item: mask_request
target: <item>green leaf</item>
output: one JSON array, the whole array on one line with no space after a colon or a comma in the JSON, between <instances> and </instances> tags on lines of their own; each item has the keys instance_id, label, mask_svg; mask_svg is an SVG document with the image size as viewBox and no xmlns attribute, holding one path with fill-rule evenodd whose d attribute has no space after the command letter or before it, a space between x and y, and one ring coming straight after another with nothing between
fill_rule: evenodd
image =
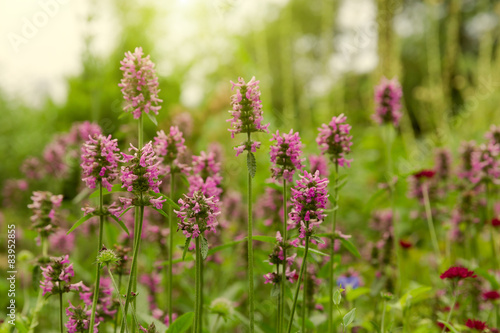
<instances>
[{"instance_id":1,"label":"green leaf","mask_svg":"<svg viewBox=\"0 0 500 333\"><path fill-rule=\"evenodd\" d=\"M361 257L359 252L352 242L351 242L348 240L343 238L339 238L341 242L342 245L352 254L356 257L359 258Z\"/></svg>"},{"instance_id":2,"label":"green leaf","mask_svg":"<svg viewBox=\"0 0 500 333\"><path fill-rule=\"evenodd\" d=\"M161 209L156 209L158 208L150 207L152 208L156 211L158 212L165 217L169 218L168 217L168 214Z\"/></svg>"},{"instance_id":3,"label":"green leaf","mask_svg":"<svg viewBox=\"0 0 500 333\"><path fill-rule=\"evenodd\" d=\"M135 206L131 206L129 207L122 212L119 217L121 218L124 214L130 210L130 209L135 208Z\"/></svg>"},{"instance_id":4,"label":"green leaf","mask_svg":"<svg viewBox=\"0 0 500 333\"><path fill-rule=\"evenodd\" d=\"M282 185L277 184L273 182L269 182L271 183L265 183L264 186L269 187L282 192L283 188Z\"/></svg>"},{"instance_id":5,"label":"green leaf","mask_svg":"<svg viewBox=\"0 0 500 333\"><path fill-rule=\"evenodd\" d=\"M86 197L91 193L89 188L85 187L81 192L76 195L72 201L73 204L77 204L79 203Z\"/></svg>"},{"instance_id":6,"label":"green leaf","mask_svg":"<svg viewBox=\"0 0 500 333\"><path fill-rule=\"evenodd\" d=\"M188 251L191 239L191 237L188 237L186 240L183 251L182 260L183 262L185 259L185 258L187 251Z\"/></svg>"},{"instance_id":7,"label":"green leaf","mask_svg":"<svg viewBox=\"0 0 500 333\"><path fill-rule=\"evenodd\" d=\"M276 243L276 238L271 236L253 235L252 238L252 240L255 240L269 243L274 244ZM247 239L248 239L248 237L244 238Z\"/></svg>"},{"instance_id":8,"label":"green leaf","mask_svg":"<svg viewBox=\"0 0 500 333\"><path fill-rule=\"evenodd\" d=\"M308 250L310 254L312 253L317 254L323 256L328 256L330 255L317 250L309 248ZM298 246L297 248L298 252L300 252L305 251L305 247L303 246Z\"/></svg>"},{"instance_id":9,"label":"green leaf","mask_svg":"<svg viewBox=\"0 0 500 333\"><path fill-rule=\"evenodd\" d=\"M246 239L243 239L241 240L229 242L225 244L213 247L214 248L209 249L208 254L209 255L211 255L219 251L247 241Z\"/></svg>"},{"instance_id":10,"label":"green leaf","mask_svg":"<svg viewBox=\"0 0 500 333\"><path fill-rule=\"evenodd\" d=\"M333 301L335 305L339 305L341 301L342 297L340 290L337 288L334 293L333 300Z\"/></svg>"},{"instance_id":11,"label":"green leaf","mask_svg":"<svg viewBox=\"0 0 500 333\"><path fill-rule=\"evenodd\" d=\"M155 115L150 112L148 113L146 113L149 119L157 126L158 126L158 123L156 118Z\"/></svg>"},{"instance_id":12,"label":"green leaf","mask_svg":"<svg viewBox=\"0 0 500 333\"><path fill-rule=\"evenodd\" d=\"M411 300L411 305L415 304L430 297L430 293L432 290L432 288L427 286L422 286L411 290L403 295L399 300L400 304L403 308L410 304L407 302Z\"/></svg>"},{"instance_id":13,"label":"green leaf","mask_svg":"<svg viewBox=\"0 0 500 333\"><path fill-rule=\"evenodd\" d=\"M120 119L125 117L130 113L126 112L123 112L120 116L119 115L117 119Z\"/></svg>"},{"instance_id":14,"label":"green leaf","mask_svg":"<svg viewBox=\"0 0 500 333\"><path fill-rule=\"evenodd\" d=\"M273 284L273 286L271 292L271 297L278 297L280 294L280 285L278 284Z\"/></svg>"},{"instance_id":15,"label":"green leaf","mask_svg":"<svg viewBox=\"0 0 500 333\"><path fill-rule=\"evenodd\" d=\"M125 232L129 235L130 235L129 231L125 224L119 219L117 217L113 215L107 215L116 221Z\"/></svg>"},{"instance_id":16,"label":"green leaf","mask_svg":"<svg viewBox=\"0 0 500 333\"><path fill-rule=\"evenodd\" d=\"M254 178L256 173L256 160L254 155L252 152L248 152L247 157L247 165L248 171L251 177Z\"/></svg>"},{"instance_id":17,"label":"green leaf","mask_svg":"<svg viewBox=\"0 0 500 333\"><path fill-rule=\"evenodd\" d=\"M447 327L450 331L455 333L459 333L451 324L445 321L439 320L437 321L440 323L441 323Z\"/></svg>"},{"instance_id":18,"label":"green leaf","mask_svg":"<svg viewBox=\"0 0 500 333\"><path fill-rule=\"evenodd\" d=\"M346 314L343 318L343 323L344 327L346 327L350 325L354 320L355 318L355 314L356 308L354 308Z\"/></svg>"},{"instance_id":19,"label":"green leaf","mask_svg":"<svg viewBox=\"0 0 500 333\"><path fill-rule=\"evenodd\" d=\"M320 237L316 236L311 236L311 239L316 241L319 244L325 244L325 243Z\"/></svg>"},{"instance_id":20,"label":"green leaf","mask_svg":"<svg viewBox=\"0 0 500 333\"><path fill-rule=\"evenodd\" d=\"M370 293L370 289L365 287L359 287L359 288L348 290L348 292L346 294L346 299L351 302L352 301L366 294L368 294Z\"/></svg>"},{"instance_id":21,"label":"green leaf","mask_svg":"<svg viewBox=\"0 0 500 333\"><path fill-rule=\"evenodd\" d=\"M200 250L203 261L204 260L207 258L208 252L208 242L205 237L201 236L200 243L201 247Z\"/></svg>"},{"instance_id":22,"label":"green leaf","mask_svg":"<svg viewBox=\"0 0 500 333\"><path fill-rule=\"evenodd\" d=\"M149 194L154 197L160 197L160 196L164 199L166 199L167 204L174 208L178 210L180 209L180 206L172 200L172 199L161 193L155 193L154 191L150 191Z\"/></svg>"},{"instance_id":23,"label":"green leaf","mask_svg":"<svg viewBox=\"0 0 500 333\"><path fill-rule=\"evenodd\" d=\"M109 191L105 188L103 186L103 196L106 195L108 195L112 193L122 192L126 192L126 190L120 186L122 186L122 184L114 184L112 187L111 191ZM89 197L90 198L99 198L99 190L95 190Z\"/></svg>"},{"instance_id":24,"label":"green leaf","mask_svg":"<svg viewBox=\"0 0 500 333\"><path fill-rule=\"evenodd\" d=\"M187 331L192 325L194 317L194 313L192 312L188 312L177 318L172 324L167 331L167 333L183 333Z\"/></svg>"},{"instance_id":25,"label":"green leaf","mask_svg":"<svg viewBox=\"0 0 500 333\"><path fill-rule=\"evenodd\" d=\"M93 217L94 217L94 215L88 214L79 219L70 229L67 233L67 235L68 235L78 227L86 221Z\"/></svg>"}]
</instances>

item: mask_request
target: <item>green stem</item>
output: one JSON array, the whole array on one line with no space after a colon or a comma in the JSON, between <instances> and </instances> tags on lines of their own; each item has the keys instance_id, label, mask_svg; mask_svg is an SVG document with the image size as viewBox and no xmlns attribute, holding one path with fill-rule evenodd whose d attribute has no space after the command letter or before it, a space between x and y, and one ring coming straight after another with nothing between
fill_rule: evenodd
<instances>
[{"instance_id":1,"label":"green stem","mask_svg":"<svg viewBox=\"0 0 500 333\"><path fill-rule=\"evenodd\" d=\"M135 240L134 238L133 256L131 266L131 270L128 283L125 304L122 322L126 323L127 319L128 309L130 304L130 300L134 282L134 275L137 276L137 258L141 240L142 227L143 223L143 216L144 208L144 206L136 207L136 216L139 216L138 221L136 217L137 227L134 228ZM120 332L123 333L126 325L122 323ZM133 321L132 332L136 331L135 330L136 325ZM137 215L137 209L140 212Z\"/></svg>"},{"instance_id":2,"label":"green stem","mask_svg":"<svg viewBox=\"0 0 500 333\"><path fill-rule=\"evenodd\" d=\"M109 267L110 266L107 266L109 275L112 281L113 286L115 289L117 293L118 300L120 304L120 309L121 309L123 313L125 313L123 304L121 298L120 291L121 277L120 275L118 286L117 286L111 270ZM117 325L117 321L119 312L118 310L116 315L115 322L115 333L116 331ZM126 330L128 333L128 326L126 326ZM126 320L125 323L126 325Z\"/></svg>"},{"instance_id":3,"label":"green stem","mask_svg":"<svg viewBox=\"0 0 500 333\"><path fill-rule=\"evenodd\" d=\"M293 320L296 306L301 283L307 263L307 258L309 246L309 237L306 233L305 242L305 248L303 260L301 265L301 269L299 275L295 292L293 304L291 309L290 320L288 326L287 333L290 333L293 325Z\"/></svg>"},{"instance_id":4,"label":"green stem","mask_svg":"<svg viewBox=\"0 0 500 333\"><path fill-rule=\"evenodd\" d=\"M218 315L215 321L211 331L213 333L217 332L217 328L221 315Z\"/></svg>"},{"instance_id":5,"label":"green stem","mask_svg":"<svg viewBox=\"0 0 500 333\"><path fill-rule=\"evenodd\" d=\"M64 333L63 324L63 299L62 292L60 292L59 295L59 305L60 312L59 310L60 332L63 333Z\"/></svg>"},{"instance_id":6,"label":"green stem","mask_svg":"<svg viewBox=\"0 0 500 333\"><path fill-rule=\"evenodd\" d=\"M250 333L254 333L254 281L253 262L254 264L253 255L253 225L252 202L252 176L248 170L248 272L249 294L249 315L250 329ZM250 143L250 133L248 133L248 140Z\"/></svg>"},{"instance_id":7,"label":"green stem","mask_svg":"<svg viewBox=\"0 0 500 333\"><path fill-rule=\"evenodd\" d=\"M277 327L276 332L281 333L282 331L281 325L282 321L281 310L281 298L283 297L282 292L280 292L277 299L277 318L276 323L277 321ZM278 277L280 274L280 265L278 262L276 270ZM283 281L280 281L280 283L283 283Z\"/></svg>"},{"instance_id":8,"label":"green stem","mask_svg":"<svg viewBox=\"0 0 500 333\"><path fill-rule=\"evenodd\" d=\"M301 333L306 333L306 327L305 323L306 317L306 313L307 293L307 284L308 286L307 279L307 268L304 272L304 276L303 278L304 282L303 289L302 310L301 308L302 325L302 329Z\"/></svg>"},{"instance_id":9,"label":"green stem","mask_svg":"<svg viewBox=\"0 0 500 333\"><path fill-rule=\"evenodd\" d=\"M426 216L433 246L438 262L441 262L441 258L440 253L439 246L433 221L432 213L429 199L427 185L423 183L422 187Z\"/></svg>"},{"instance_id":10,"label":"green stem","mask_svg":"<svg viewBox=\"0 0 500 333\"><path fill-rule=\"evenodd\" d=\"M172 263L173 259L174 243L174 234L173 217L174 213L173 212L173 208L170 208L168 216L169 224L169 248L168 246L169 256L168 281L167 307L168 309L169 322L171 325L172 321L172 315L173 299L172 295L173 287L173 267ZM174 175L172 172L173 168L172 163L170 166L170 199L174 200L174 179L175 181Z\"/></svg>"},{"instance_id":11,"label":"green stem","mask_svg":"<svg viewBox=\"0 0 500 333\"><path fill-rule=\"evenodd\" d=\"M383 309L381 321L381 333L384 333L385 331L385 322L386 306L386 300L384 299L383 305Z\"/></svg>"},{"instance_id":12,"label":"green stem","mask_svg":"<svg viewBox=\"0 0 500 333\"><path fill-rule=\"evenodd\" d=\"M194 333L198 333L201 332L200 313L201 294L201 290L200 285L201 287L200 264L201 260L200 249L200 236L196 237L195 244L195 254L196 252L195 258L196 262L195 263L195 308L194 329Z\"/></svg>"},{"instance_id":13,"label":"green stem","mask_svg":"<svg viewBox=\"0 0 500 333\"><path fill-rule=\"evenodd\" d=\"M490 189L489 182L487 182L485 186L486 186L486 208L485 206L486 211L485 218L486 218L485 225L490 225L490 242L491 246L492 256L494 259L494 264L496 270L500 269L500 257L498 253L498 250L495 243L495 234L494 236L495 231L494 228L491 223L490 210L490 202L491 204L490 195Z\"/></svg>"},{"instance_id":14,"label":"green stem","mask_svg":"<svg viewBox=\"0 0 500 333\"><path fill-rule=\"evenodd\" d=\"M115 288L117 292L119 302L120 302L120 309L119 309L118 310L115 316L114 325L114 333L116 333L117 332L119 316L120 314L120 310L121 309L123 314L123 305L121 302L121 289L122 275L119 275L118 284L117 288L116 286ZM111 277L111 272L109 272L109 273ZM127 330L128 332L128 327Z\"/></svg>"},{"instance_id":15,"label":"green stem","mask_svg":"<svg viewBox=\"0 0 500 333\"><path fill-rule=\"evenodd\" d=\"M204 294L203 290L204 280L204 270L203 259L201 256L201 250L200 250L199 277L200 277L199 286L200 293L199 312L199 323L200 321L199 327L200 325L199 332L202 333L203 331L203 314Z\"/></svg>"},{"instance_id":16,"label":"green stem","mask_svg":"<svg viewBox=\"0 0 500 333\"><path fill-rule=\"evenodd\" d=\"M90 333L94 333L94 327L93 323L95 322L95 315L99 293L100 285L100 273L101 267L99 263L97 263L96 271L95 286L92 306L90 323L89 325ZM97 250L97 256L98 256L102 246L104 218L103 211L103 193L102 182L99 182L99 226Z\"/></svg>"},{"instance_id":17,"label":"green stem","mask_svg":"<svg viewBox=\"0 0 500 333\"><path fill-rule=\"evenodd\" d=\"M457 294L455 290L455 284L453 287L453 299L452 304L450 308L450 310L447 316L446 322L449 323L450 323L450 321L454 308L456 304L457 298ZM442 333L444 333L446 329L446 327L444 327L442 331Z\"/></svg>"},{"instance_id":18,"label":"green stem","mask_svg":"<svg viewBox=\"0 0 500 333\"><path fill-rule=\"evenodd\" d=\"M332 332L335 330L333 321L334 303L335 276L335 241L337 216L338 204L338 166L339 168L338 161L335 161L334 189L334 210L332 216L333 220L332 227L332 237L330 247L329 275L330 276L329 283L329 295L328 318L328 332Z\"/></svg>"},{"instance_id":19,"label":"green stem","mask_svg":"<svg viewBox=\"0 0 500 333\"><path fill-rule=\"evenodd\" d=\"M287 250L286 245L287 247L287 237L288 239L287 230L287 186L286 181L287 180L283 179L283 212L284 210L283 217L283 240L284 244L283 249L283 255L284 259L283 260L282 271L281 286L280 284L281 290L280 296L281 294L280 302L281 300L280 309L281 313L280 314L281 319L280 328L282 330L278 331L281 333L285 325L284 310L285 312L285 304L286 296L285 298L286 276L286 268Z\"/></svg>"},{"instance_id":20,"label":"green stem","mask_svg":"<svg viewBox=\"0 0 500 333\"><path fill-rule=\"evenodd\" d=\"M40 236L41 238L42 251L42 255L44 258L48 257L48 243L46 237L42 236Z\"/></svg>"},{"instance_id":21,"label":"green stem","mask_svg":"<svg viewBox=\"0 0 500 333\"><path fill-rule=\"evenodd\" d=\"M28 333L34 333L36 328L38 324L38 316L41 310L42 310L45 303L45 300L43 296L43 292L40 288L38 295L36 304L31 319L30 327ZM48 255L48 243L46 237L40 235L41 241L42 253L42 257L47 259Z\"/></svg>"}]
</instances>

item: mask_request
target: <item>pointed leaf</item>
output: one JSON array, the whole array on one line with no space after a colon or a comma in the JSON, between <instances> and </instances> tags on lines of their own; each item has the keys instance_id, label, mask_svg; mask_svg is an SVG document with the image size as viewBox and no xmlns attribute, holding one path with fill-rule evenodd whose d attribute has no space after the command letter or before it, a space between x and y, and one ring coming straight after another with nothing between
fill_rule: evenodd
<instances>
[{"instance_id":1,"label":"pointed leaf","mask_svg":"<svg viewBox=\"0 0 500 333\"><path fill-rule=\"evenodd\" d=\"M309 254L313 254L311 253L317 254L323 256L329 256L329 254L324 253L320 251L310 248L308 250ZM298 246L297 248L298 252L302 252L305 251L305 247L303 246Z\"/></svg>"},{"instance_id":2,"label":"pointed leaf","mask_svg":"<svg viewBox=\"0 0 500 333\"><path fill-rule=\"evenodd\" d=\"M150 207L152 208L156 211L160 213L162 215L168 218L168 214L161 209L156 209L158 208Z\"/></svg>"},{"instance_id":3,"label":"pointed leaf","mask_svg":"<svg viewBox=\"0 0 500 333\"><path fill-rule=\"evenodd\" d=\"M129 231L125 224L119 219L117 217L113 215L107 215L116 221L125 232L129 235L130 235Z\"/></svg>"},{"instance_id":4,"label":"pointed leaf","mask_svg":"<svg viewBox=\"0 0 500 333\"><path fill-rule=\"evenodd\" d=\"M251 177L254 178L256 173L256 160L254 155L252 152L248 152L247 157L247 165L248 171Z\"/></svg>"},{"instance_id":5,"label":"pointed leaf","mask_svg":"<svg viewBox=\"0 0 500 333\"><path fill-rule=\"evenodd\" d=\"M120 119L125 117L130 113L126 112L123 112L120 116L119 115L117 119Z\"/></svg>"},{"instance_id":6,"label":"pointed leaf","mask_svg":"<svg viewBox=\"0 0 500 333\"><path fill-rule=\"evenodd\" d=\"M354 320L355 318L355 314L356 308L354 308L346 314L343 318L343 323L344 327L346 327L351 324Z\"/></svg>"},{"instance_id":7,"label":"pointed leaf","mask_svg":"<svg viewBox=\"0 0 500 333\"><path fill-rule=\"evenodd\" d=\"M204 260L207 258L208 252L208 242L205 237L201 236L200 245L200 250L203 261Z\"/></svg>"},{"instance_id":8,"label":"pointed leaf","mask_svg":"<svg viewBox=\"0 0 500 333\"><path fill-rule=\"evenodd\" d=\"M119 217L121 218L125 213L126 215L126 211L127 213L130 209L135 208L135 206L131 206L129 207L122 212Z\"/></svg>"},{"instance_id":9,"label":"pointed leaf","mask_svg":"<svg viewBox=\"0 0 500 333\"><path fill-rule=\"evenodd\" d=\"M339 305L341 301L342 297L340 290L337 287L334 293L333 300L333 301L335 305Z\"/></svg>"},{"instance_id":10,"label":"pointed leaf","mask_svg":"<svg viewBox=\"0 0 500 333\"><path fill-rule=\"evenodd\" d=\"M252 240L256 241L255 240L269 243L274 244L276 243L276 238L271 236L255 235L253 235L252 238ZM248 237L245 238L248 239Z\"/></svg>"},{"instance_id":11,"label":"pointed leaf","mask_svg":"<svg viewBox=\"0 0 500 333\"><path fill-rule=\"evenodd\" d=\"M158 123L156 118L155 115L150 112L148 113L146 113L149 119L157 126L158 126Z\"/></svg>"},{"instance_id":12,"label":"pointed leaf","mask_svg":"<svg viewBox=\"0 0 500 333\"><path fill-rule=\"evenodd\" d=\"M359 258L361 257L359 252L352 242L349 241L349 240L342 238L337 238L340 239L342 245L352 254L356 257Z\"/></svg>"},{"instance_id":13,"label":"pointed leaf","mask_svg":"<svg viewBox=\"0 0 500 333\"><path fill-rule=\"evenodd\" d=\"M325 243L320 237L316 236L311 236L311 239L316 241L319 244L325 244Z\"/></svg>"},{"instance_id":14,"label":"pointed leaf","mask_svg":"<svg viewBox=\"0 0 500 333\"><path fill-rule=\"evenodd\" d=\"M191 239L191 237L188 237L186 240L183 251L182 260L183 261L184 261L187 251L188 251Z\"/></svg>"},{"instance_id":15,"label":"pointed leaf","mask_svg":"<svg viewBox=\"0 0 500 333\"><path fill-rule=\"evenodd\" d=\"M172 324L169 328L166 333L183 333L187 331L192 325L194 317L194 313L192 312L188 312L177 318Z\"/></svg>"},{"instance_id":16,"label":"pointed leaf","mask_svg":"<svg viewBox=\"0 0 500 333\"><path fill-rule=\"evenodd\" d=\"M86 221L95 216L91 214L87 214L89 215L85 215L76 222L75 223L70 229L67 233L67 235L68 235L79 226L82 224Z\"/></svg>"}]
</instances>

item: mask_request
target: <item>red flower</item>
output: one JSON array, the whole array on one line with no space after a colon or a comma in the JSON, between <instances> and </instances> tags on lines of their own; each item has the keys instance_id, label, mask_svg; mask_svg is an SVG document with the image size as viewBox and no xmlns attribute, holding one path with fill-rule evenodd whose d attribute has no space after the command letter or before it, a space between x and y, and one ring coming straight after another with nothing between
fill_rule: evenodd
<instances>
[{"instance_id":1,"label":"red flower","mask_svg":"<svg viewBox=\"0 0 500 333\"><path fill-rule=\"evenodd\" d=\"M500 299L500 294L498 291L492 290L493 291L488 291L483 293L482 296L485 301L490 300L492 301Z\"/></svg>"},{"instance_id":2,"label":"red flower","mask_svg":"<svg viewBox=\"0 0 500 333\"><path fill-rule=\"evenodd\" d=\"M441 280L442 279L463 279L471 277L471 278L475 278L477 277L474 273L474 272L467 269L467 268L463 267L455 266L457 267L452 267L440 275Z\"/></svg>"},{"instance_id":3,"label":"red flower","mask_svg":"<svg viewBox=\"0 0 500 333\"><path fill-rule=\"evenodd\" d=\"M435 175L435 171L433 170L422 170L420 171L415 173L413 176L418 179L423 178L431 178Z\"/></svg>"},{"instance_id":4,"label":"red flower","mask_svg":"<svg viewBox=\"0 0 500 333\"><path fill-rule=\"evenodd\" d=\"M500 219L496 218L493 218L491 223L493 223L491 224L495 227L500 226Z\"/></svg>"},{"instance_id":5,"label":"red flower","mask_svg":"<svg viewBox=\"0 0 500 333\"><path fill-rule=\"evenodd\" d=\"M481 321L472 319L468 319L466 323L466 326L469 328L480 331L484 331L487 327L486 323Z\"/></svg>"},{"instance_id":6,"label":"red flower","mask_svg":"<svg viewBox=\"0 0 500 333\"><path fill-rule=\"evenodd\" d=\"M401 239L399 242L400 246L405 249L408 249L412 247L414 245L409 241Z\"/></svg>"}]
</instances>

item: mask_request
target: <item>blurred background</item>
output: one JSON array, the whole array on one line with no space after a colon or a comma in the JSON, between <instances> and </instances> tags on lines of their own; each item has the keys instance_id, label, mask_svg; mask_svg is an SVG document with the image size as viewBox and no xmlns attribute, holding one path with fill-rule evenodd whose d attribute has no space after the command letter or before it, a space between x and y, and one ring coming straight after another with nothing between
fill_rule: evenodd
<instances>
[{"instance_id":1,"label":"blurred background","mask_svg":"<svg viewBox=\"0 0 500 333\"><path fill-rule=\"evenodd\" d=\"M173 124L181 126L190 151L196 154L218 141L225 156L222 168L225 186L244 192L246 166L243 158L235 158L232 148L240 140L230 140L227 123L232 81L241 76L248 80L253 76L260 80L265 122L271 122L270 131L299 131L305 146L306 155L319 152L315 142L318 127L340 113L346 114L353 129L352 168L348 170L349 180L342 193L339 227L346 232L353 232L365 226L374 207L385 208L389 200L374 197L379 183L386 180L384 146L381 130L370 117L374 113L373 90L382 77L397 77L403 88L403 116L394 148L396 173L403 178L416 170L432 167L434 147L449 147L455 157L463 140L481 140L491 124L500 124L500 2L492 0L245 0L185 0L155 1L110 0L106 1L26 0L0 2L0 137L0 181L2 208L0 222L23 224L22 249L35 249L35 232L29 229L29 196L33 190L46 190L64 194L67 200L75 199L82 187L77 159L64 155L65 173L51 173L23 182L30 172L36 172L58 150L57 139L70 132L76 122L90 121L98 124L104 132L118 138L123 150L136 140L136 125L130 116L122 117L122 97L118 84L122 76L119 63L125 52L141 46L155 64L160 80L162 107L158 116L159 127L145 120L146 140L151 140L158 129L166 129ZM259 134L264 147L257 153L258 167L255 197L264 193L264 181L270 177L268 149L270 135ZM401 183L397 203L403 223L403 233L413 225L408 222L411 210L419 204L405 200L405 185ZM80 208L68 201L68 225L80 217ZM83 277L90 277L91 261L77 267ZM257 257L264 259L269 248ZM354 236L355 244L363 242Z\"/></svg>"}]
</instances>

